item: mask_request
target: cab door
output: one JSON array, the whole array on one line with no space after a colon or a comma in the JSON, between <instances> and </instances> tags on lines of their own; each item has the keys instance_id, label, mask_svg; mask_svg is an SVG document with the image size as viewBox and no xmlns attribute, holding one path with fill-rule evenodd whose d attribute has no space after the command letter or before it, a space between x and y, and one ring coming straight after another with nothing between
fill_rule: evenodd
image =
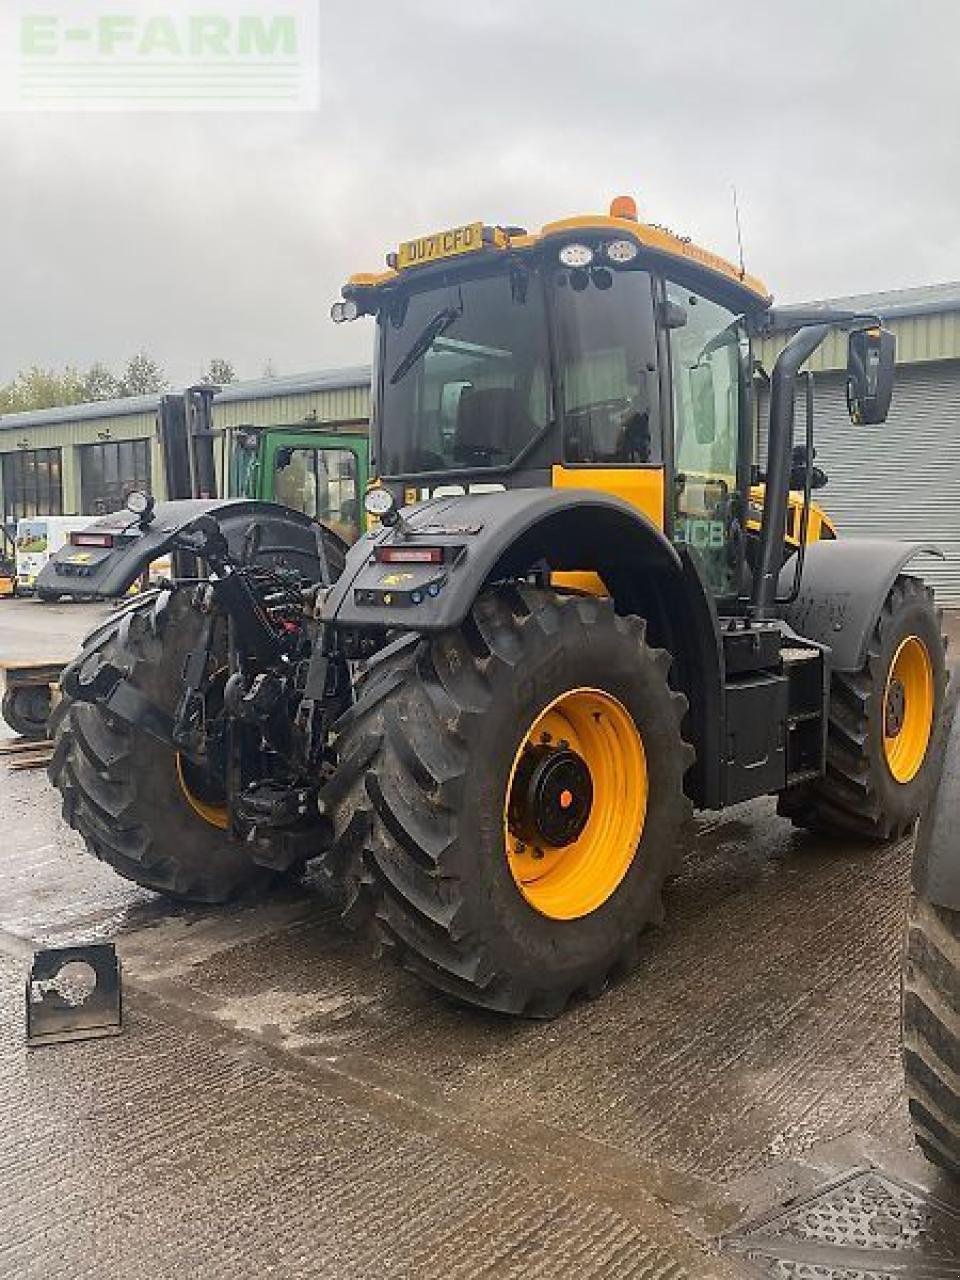
<instances>
[{"instance_id":1,"label":"cab door","mask_svg":"<svg viewBox=\"0 0 960 1280\"><path fill-rule=\"evenodd\" d=\"M743 565L747 478L749 471L749 393L745 373L749 363L749 341L741 316L686 287L667 281L666 299L683 310L685 321L669 330L673 441L672 522L674 540L694 549L708 588L718 600L735 599L739 593Z\"/></svg>"},{"instance_id":2,"label":"cab door","mask_svg":"<svg viewBox=\"0 0 960 1280\"><path fill-rule=\"evenodd\" d=\"M258 497L289 506L329 526L349 543L355 541L361 530L362 501L367 481L368 465L368 443L366 435L299 431L268 431L263 438Z\"/></svg>"}]
</instances>

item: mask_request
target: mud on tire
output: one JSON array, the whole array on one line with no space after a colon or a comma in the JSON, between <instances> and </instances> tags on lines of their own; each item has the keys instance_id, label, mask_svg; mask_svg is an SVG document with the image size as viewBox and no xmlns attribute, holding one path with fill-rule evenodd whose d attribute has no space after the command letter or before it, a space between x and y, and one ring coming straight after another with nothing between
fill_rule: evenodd
<instances>
[{"instance_id":1,"label":"mud on tire","mask_svg":"<svg viewBox=\"0 0 960 1280\"><path fill-rule=\"evenodd\" d=\"M669 655L646 644L644 620L615 615L611 602L512 585L485 591L461 629L400 642L375 665L360 689L358 702L341 724L334 819L336 838L332 857L347 890L346 924L367 931L387 954L431 985L469 1003L512 1014L552 1017L577 993L595 994L635 963L641 930L662 919L661 888L678 852L679 834L690 812L682 778L694 755L679 733L686 700L668 686ZM580 687L596 687L619 701L643 736L650 790L641 840L624 877L601 906L578 919L554 919L534 909L519 891L505 853L504 804L512 764L527 728L556 696Z\"/></svg>"},{"instance_id":2,"label":"mud on tire","mask_svg":"<svg viewBox=\"0 0 960 1280\"><path fill-rule=\"evenodd\" d=\"M883 841L906 835L927 802L935 779L935 754L928 745L926 757L917 774L905 784L895 780L884 756L884 697L892 661L904 639L912 635L921 639L931 661L935 696L930 743L934 743L947 681L941 615L934 606L932 591L918 579L902 574L891 588L869 643L865 664L857 673L833 673L828 714L827 767L825 777L783 794L778 801L778 812L796 825L827 834L851 835Z\"/></svg>"},{"instance_id":3,"label":"mud on tire","mask_svg":"<svg viewBox=\"0 0 960 1280\"><path fill-rule=\"evenodd\" d=\"M201 818L188 801L178 779L174 752L95 705L63 698L51 720L56 745L48 774L62 795L64 819L80 833L90 851L124 877L176 899L200 903L221 903L241 894L265 891L277 876L253 864L227 833ZM189 603L189 589L144 596L90 635L73 665L96 663L99 657L129 671L133 684L164 710L172 712L179 696L184 658L195 641L200 619Z\"/></svg>"}]
</instances>

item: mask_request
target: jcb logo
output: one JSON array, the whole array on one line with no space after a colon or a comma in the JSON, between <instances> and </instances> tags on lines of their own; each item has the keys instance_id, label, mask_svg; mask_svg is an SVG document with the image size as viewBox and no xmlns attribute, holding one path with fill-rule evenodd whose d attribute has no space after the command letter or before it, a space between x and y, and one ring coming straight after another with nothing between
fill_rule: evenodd
<instances>
[{"instance_id":1,"label":"jcb logo","mask_svg":"<svg viewBox=\"0 0 960 1280\"><path fill-rule=\"evenodd\" d=\"M722 549L725 545L725 526L723 522L692 518L686 518L676 521L676 541L693 546L699 550L714 549Z\"/></svg>"}]
</instances>

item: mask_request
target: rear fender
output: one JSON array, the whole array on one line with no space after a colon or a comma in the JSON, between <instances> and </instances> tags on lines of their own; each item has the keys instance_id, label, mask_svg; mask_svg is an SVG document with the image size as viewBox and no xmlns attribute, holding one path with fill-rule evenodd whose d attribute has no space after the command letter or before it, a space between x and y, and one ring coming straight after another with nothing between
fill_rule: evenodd
<instances>
[{"instance_id":1,"label":"rear fender","mask_svg":"<svg viewBox=\"0 0 960 1280\"><path fill-rule=\"evenodd\" d=\"M942 552L933 545L882 540L841 538L813 543L806 548L800 592L797 601L785 609L784 618L797 634L827 646L831 650L830 669L853 673L861 669L866 659L868 643L887 595L903 568L918 555L932 555L943 559ZM792 586L795 572L795 559L785 565L779 580L779 593L786 596Z\"/></svg>"},{"instance_id":2,"label":"rear fender","mask_svg":"<svg viewBox=\"0 0 960 1280\"><path fill-rule=\"evenodd\" d=\"M665 575L679 578L682 566L677 551L660 530L637 509L615 497L587 490L520 489L437 499L404 511L401 525L368 533L350 551L345 569L326 603L324 620L345 628L395 628L430 633L457 627L464 621L481 589L489 582L518 578L540 570L555 572L594 571L606 580L608 576ZM442 564L380 563L377 553L389 547L442 549Z\"/></svg>"}]
</instances>

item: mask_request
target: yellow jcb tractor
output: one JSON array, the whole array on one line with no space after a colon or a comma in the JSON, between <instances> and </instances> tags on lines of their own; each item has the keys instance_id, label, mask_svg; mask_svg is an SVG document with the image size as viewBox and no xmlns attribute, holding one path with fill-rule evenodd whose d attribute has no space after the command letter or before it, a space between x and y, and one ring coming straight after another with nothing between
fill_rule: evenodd
<instances>
[{"instance_id":1,"label":"yellow jcb tractor","mask_svg":"<svg viewBox=\"0 0 960 1280\"><path fill-rule=\"evenodd\" d=\"M138 882L185 899L219 901L316 859L349 922L429 983L467 1002L508 1013L551 1017L577 993L595 994L635 961L639 933L662 916L661 889L677 858L688 814L777 793L782 812L799 825L883 841L907 831L925 802L946 675L941 629L930 591L907 565L928 546L843 539L813 504L812 381L807 377L806 440L793 446L795 395L802 366L834 325L849 330L848 400L858 430L885 420L892 393L894 342L877 317L844 312L774 312L763 284L685 238L639 220L632 200L617 199L608 214L568 218L538 231L476 223L403 243L379 274L353 276L333 309L334 321L376 320L370 531L348 551L321 525L266 503L138 504L143 535L110 572L117 587L166 550L191 558L190 579L138 601L93 634L64 676L52 776L64 795L64 812L96 854ZM755 488L752 341L775 325L795 329L772 372L765 475Z\"/></svg>"}]
</instances>

